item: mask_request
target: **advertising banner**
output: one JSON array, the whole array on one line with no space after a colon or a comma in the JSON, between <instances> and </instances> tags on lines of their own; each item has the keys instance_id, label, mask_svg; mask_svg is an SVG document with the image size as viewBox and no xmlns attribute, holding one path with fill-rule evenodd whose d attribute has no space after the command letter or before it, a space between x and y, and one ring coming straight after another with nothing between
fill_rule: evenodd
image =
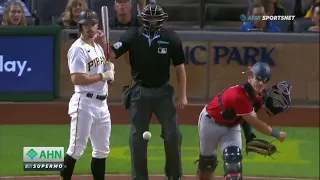
<instances>
[{"instance_id":1,"label":"advertising banner","mask_svg":"<svg viewBox=\"0 0 320 180\"><path fill-rule=\"evenodd\" d=\"M187 95L189 100L207 101L229 86L241 83L247 80L247 75L241 72L248 71L247 67L252 65L257 62L264 62L270 65L272 69L272 78L268 86L284 80L288 81L293 85L294 91L292 91L292 99L305 100L319 100L319 44L315 43L267 43L251 42L195 41L183 41L183 46L186 59L185 66L187 78ZM128 53L118 59L115 63L116 70L115 81L109 88L109 95L108 100L114 102L121 102L122 96L122 86L128 85L131 81L130 69ZM70 81L70 76L67 65L66 53L61 56L61 79L60 83L62 97L69 98L73 92L73 87ZM174 86L176 95L178 96L178 90L179 86L177 80L174 67L172 67L170 83ZM66 52L70 46L70 42L63 42L64 52Z\"/></svg>"},{"instance_id":2,"label":"advertising banner","mask_svg":"<svg viewBox=\"0 0 320 180\"><path fill-rule=\"evenodd\" d=\"M54 37L52 36L0 36L0 83L1 81L0 89L0 93L24 93L33 92L31 93L40 92L54 92Z\"/></svg>"}]
</instances>

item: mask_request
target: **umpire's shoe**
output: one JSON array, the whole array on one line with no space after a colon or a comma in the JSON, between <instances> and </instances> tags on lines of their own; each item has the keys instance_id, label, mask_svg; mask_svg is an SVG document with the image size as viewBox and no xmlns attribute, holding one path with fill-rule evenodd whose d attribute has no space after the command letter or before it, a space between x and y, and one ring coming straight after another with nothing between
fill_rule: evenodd
<instances>
[{"instance_id":1,"label":"umpire's shoe","mask_svg":"<svg viewBox=\"0 0 320 180\"><path fill-rule=\"evenodd\" d=\"M181 177L177 178L169 177L164 178L167 180L182 180L182 178Z\"/></svg>"}]
</instances>

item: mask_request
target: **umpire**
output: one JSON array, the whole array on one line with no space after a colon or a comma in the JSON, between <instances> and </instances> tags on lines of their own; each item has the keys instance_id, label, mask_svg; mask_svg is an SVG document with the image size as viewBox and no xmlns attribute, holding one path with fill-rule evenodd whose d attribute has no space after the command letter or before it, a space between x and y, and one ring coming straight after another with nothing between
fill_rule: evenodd
<instances>
[{"instance_id":1,"label":"umpire","mask_svg":"<svg viewBox=\"0 0 320 180\"><path fill-rule=\"evenodd\" d=\"M153 3L147 5L138 16L143 26L129 29L121 36L119 41L112 45L111 57L116 59L128 51L129 55L133 83L124 91L125 103L126 108L130 108L130 118L131 122L130 139L129 141L130 145L132 164L132 180L148 180L147 155L147 149L148 141L144 140L142 134L149 129L152 113L154 113L162 127L162 136L164 143L166 158L165 172L167 180L181 180L182 175L181 154L181 150L182 136L177 121L177 116L176 107L182 108L187 104L186 91L186 77L184 65L185 59L181 41L176 33L162 27L168 16L159 5ZM180 97L175 104L174 88L169 84L171 63L175 66L176 74L180 89Z\"/></svg>"}]
</instances>

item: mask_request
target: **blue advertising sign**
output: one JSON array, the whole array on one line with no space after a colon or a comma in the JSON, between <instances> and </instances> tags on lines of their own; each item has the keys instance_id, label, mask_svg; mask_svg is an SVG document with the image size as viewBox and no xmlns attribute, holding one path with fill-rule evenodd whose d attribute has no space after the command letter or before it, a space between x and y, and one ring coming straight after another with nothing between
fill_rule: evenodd
<instances>
[{"instance_id":1,"label":"blue advertising sign","mask_svg":"<svg viewBox=\"0 0 320 180\"><path fill-rule=\"evenodd\" d=\"M0 36L0 92L7 92L5 93L14 92L54 92L54 85L53 87L54 80L54 37L52 36Z\"/></svg>"}]
</instances>

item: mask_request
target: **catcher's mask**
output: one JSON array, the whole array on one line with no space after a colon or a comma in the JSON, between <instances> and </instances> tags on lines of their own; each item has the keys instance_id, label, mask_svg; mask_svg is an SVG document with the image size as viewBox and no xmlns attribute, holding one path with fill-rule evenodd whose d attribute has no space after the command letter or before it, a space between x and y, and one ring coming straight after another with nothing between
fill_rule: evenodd
<instances>
[{"instance_id":1,"label":"catcher's mask","mask_svg":"<svg viewBox=\"0 0 320 180\"><path fill-rule=\"evenodd\" d=\"M160 6L155 4L155 2L152 2L146 6L141 12L138 16L138 17L144 28L145 34L151 37L154 37L159 34L161 28L164 22L167 20L168 16Z\"/></svg>"},{"instance_id":2,"label":"catcher's mask","mask_svg":"<svg viewBox=\"0 0 320 180\"><path fill-rule=\"evenodd\" d=\"M265 107L267 108L267 113L268 111L269 115L275 115L288 110L291 104L291 94L290 94L292 87L287 81L282 81L275 85L270 88L266 89L264 96Z\"/></svg>"}]
</instances>

